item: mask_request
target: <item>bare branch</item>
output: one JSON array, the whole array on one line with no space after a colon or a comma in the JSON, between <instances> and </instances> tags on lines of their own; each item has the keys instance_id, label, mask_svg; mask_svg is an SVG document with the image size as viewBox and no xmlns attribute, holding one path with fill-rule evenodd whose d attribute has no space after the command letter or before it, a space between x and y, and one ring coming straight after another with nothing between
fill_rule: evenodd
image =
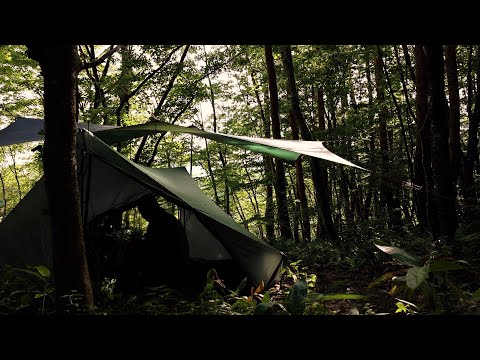
<instances>
[{"instance_id":1,"label":"bare branch","mask_svg":"<svg viewBox=\"0 0 480 360\"><path fill-rule=\"evenodd\" d=\"M181 46L178 46L169 53L167 57L158 68L153 71L148 75L147 75L141 83L129 94L129 98L133 97L148 80L149 80L162 69L165 67L165 66L170 60L174 53L178 51L184 45L179 45Z\"/></svg>"},{"instance_id":2,"label":"bare branch","mask_svg":"<svg viewBox=\"0 0 480 360\"><path fill-rule=\"evenodd\" d=\"M85 69L94 67L102 63L103 62L117 51L123 48L125 46L123 45L119 45L115 47L110 47L110 49L105 52L98 58L88 63L84 62L80 68L80 70L84 70Z\"/></svg>"}]
</instances>

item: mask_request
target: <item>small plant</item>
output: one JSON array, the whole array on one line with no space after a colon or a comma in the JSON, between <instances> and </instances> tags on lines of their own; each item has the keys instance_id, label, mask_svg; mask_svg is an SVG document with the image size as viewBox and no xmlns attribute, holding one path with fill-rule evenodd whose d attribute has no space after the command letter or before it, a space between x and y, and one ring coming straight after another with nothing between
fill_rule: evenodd
<instances>
[{"instance_id":1,"label":"small plant","mask_svg":"<svg viewBox=\"0 0 480 360\"><path fill-rule=\"evenodd\" d=\"M51 293L55 290L54 286L50 283L50 270L44 266L40 265L34 266L27 266L24 268L13 267L5 264L0 271L0 312L5 313L15 313L19 312L24 313L39 313L44 316L48 306L53 305L53 301L48 301Z\"/></svg>"},{"instance_id":2,"label":"small plant","mask_svg":"<svg viewBox=\"0 0 480 360\"><path fill-rule=\"evenodd\" d=\"M460 297L464 296L462 291L452 282L449 276L449 272L464 269L467 262L444 257L423 262L415 256L397 247L384 244L375 243L375 246L383 252L391 256L399 262L408 267L392 272L387 272L369 284L368 287L370 289L387 281L391 281L390 295L401 294L405 299L398 299L402 305L396 303L397 309L396 313L410 311L408 306L416 307L410 302L416 290L420 288L425 300L425 305L435 311L440 308L439 297L436 290L440 285L446 285L450 290L454 290Z\"/></svg>"},{"instance_id":3,"label":"small plant","mask_svg":"<svg viewBox=\"0 0 480 360\"><path fill-rule=\"evenodd\" d=\"M109 299L109 300L113 301L115 297L115 292L116 283L117 279L115 279L105 278L102 282L101 286L100 293Z\"/></svg>"},{"instance_id":4,"label":"small plant","mask_svg":"<svg viewBox=\"0 0 480 360\"><path fill-rule=\"evenodd\" d=\"M299 267L303 260L297 260L299 261L292 262L287 266L282 269L282 274L284 274L288 280L288 278L291 278L295 284L297 282L301 280L306 281L308 288L312 289L316 286L317 276L313 273L309 274Z\"/></svg>"},{"instance_id":5,"label":"small plant","mask_svg":"<svg viewBox=\"0 0 480 360\"><path fill-rule=\"evenodd\" d=\"M416 308L418 307L414 304L407 301L400 299L396 299L399 301L395 304L397 307L397 311L396 309L395 313L403 313L407 315L412 315L417 313L411 309L413 308L411 307Z\"/></svg>"}]
</instances>

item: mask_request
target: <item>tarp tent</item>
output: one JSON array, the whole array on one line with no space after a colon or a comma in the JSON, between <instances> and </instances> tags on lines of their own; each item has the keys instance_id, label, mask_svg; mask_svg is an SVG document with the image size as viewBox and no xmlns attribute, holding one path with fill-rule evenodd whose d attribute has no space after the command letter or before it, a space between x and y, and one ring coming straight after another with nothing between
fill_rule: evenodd
<instances>
[{"instance_id":1,"label":"tarp tent","mask_svg":"<svg viewBox=\"0 0 480 360\"><path fill-rule=\"evenodd\" d=\"M190 256L207 260L218 260L231 258L241 271L255 283L262 281L269 283L275 278L281 267L283 256L281 252L257 238L222 210L207 196L200 189L184 168L154 169L136 164L111 148L91 132L80 128L77 139L77 160L80 182L83 220L89 221L113 209L125 207L133 203L145 194L159 194L179 206L190 244ZM49 218L44 179L42 178L0 224L0 264L37 264L52 265L51 242L51 235L49 231Z\"/></svg>"},{"instance_id":2,"label":"tarp tent","mask_svg":"<svg viewBox=\"0 0 480 360\"><path fill-rule=\"evenodd\" d=\"M302 154L346 165L364 169L338 156L325 148L322 141L267 139L208 132L194 127L187 127L158 122L151 122L143 124L121 127L76 123L79 130L77 160L81 182L82 208L84 221L88 221L113 209L120 208L133 203L147 193L159 194L178 205L181 210L181 220L185 227L190 244L190 256L210 260L218 260L230 258L256 283L263 280L269 283L278 273L282 263L283 255L273 247L258 239L215 205L199 188L184 168L170 169L155 169L141 166L132 162L107 145L161 132L187 133L289 161L295 161ZM51 265L51 258L48 210L43 177L0 224L0 263L38 263ZM43 119L20 118L0 132L0 146L42 140Z\"/></svg>"}]
</instances>

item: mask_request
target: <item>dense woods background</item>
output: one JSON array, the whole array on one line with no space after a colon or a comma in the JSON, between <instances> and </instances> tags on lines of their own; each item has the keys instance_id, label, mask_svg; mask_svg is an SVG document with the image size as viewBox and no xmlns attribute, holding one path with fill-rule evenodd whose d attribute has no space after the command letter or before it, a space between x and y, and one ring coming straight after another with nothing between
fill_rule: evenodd
<instances>
[{"instance_id":1,"label":"dense woods background","mask_svg":"<svg viewBox=\"0 0 480 360\"><path fill-rule=\"evenodd\" d=\"M284 251L293 263L287 266L287 274L293 282L302 277L318 292L352 288L359 294L379 287L383 290L373 310L363 302L361 312L476 311L480 285L476 268L480 238L478 214L479 168L478 131L480 120L480 46L474 45L316 45L248 46L158 45L112 46L80 45L74 54L80 63L75 91L77 121L99 124L124 126L154 121L196 126L210 131L249 136L323 141L326 148L370 171L364 171L305 157L290 163L187 135L159 134L116 145L117 150L138 163L154 167L187 166L201 187L226 212L257 236ZM23 46L0 46L0 120L5 126L19 116L43 118L44 86L38 63L27 56L27 48ZM40 152L32 152L33 144L0 148L0 220L17 204L43 172ZM145 226L136 210L130 210L117 220L118 230L135 231ZM388 252L409 268L390 262ZM333 312L352 311L352 304L346 309L334 307ZM404 258L415 255L415 260Z\"/></svg>"}]
</instances>

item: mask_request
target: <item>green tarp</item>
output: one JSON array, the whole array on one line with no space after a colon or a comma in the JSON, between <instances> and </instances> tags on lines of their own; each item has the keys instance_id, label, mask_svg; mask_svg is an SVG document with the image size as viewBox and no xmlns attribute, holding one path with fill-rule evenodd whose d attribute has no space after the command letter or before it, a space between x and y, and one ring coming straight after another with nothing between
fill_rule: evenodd
<instances>
[{"instance_id":1,"label":"green tarp","mask_svg":"<svg viewBox=\"0 0 480 360\"><path fill-rule=\"evenodd\" d=\"M226 253L243 272L256 284L263 280L269 284L277 274L282 262L283 256L279 251L257 238L222 210L207 196L200 189L184 168L162 169L153 169L136 164L114 150L90 132L82 130L77 137L79 174L82 199L82 213L87 222L113 209L127 207L147 193L159 194L176 204L185 212L192 214L192 222L184 224L188 226L189 240L193 253L209 255L209 252ZM49 218L43 177L0 224L0 263L18 263L40 264L51 266L51 236L49 230ZM209 258L215 258L215 254L210 254ZM215 240L218 245L212 245Z\"/></svg>"},{"instance_id":2,"label":"green tarp","mask_svg":"<svg viewBox=\"0 0 480 360\"><path fill-rule=\"evenodd\" d=\"M185 127L162 122L149 122L149 123L99 131L95 134L108 144L112 144L129 140L136 138L161 132L185 133L210 139L219 142L242 148L255 152L264 154L287 161L295 161L302 154L358 168L365 170L365 169L346 160L336 155L324 147L322 141L308 141L276 139L258 138L217 133L202 130L195 127Z\"/></svg>"}]
</instances>

